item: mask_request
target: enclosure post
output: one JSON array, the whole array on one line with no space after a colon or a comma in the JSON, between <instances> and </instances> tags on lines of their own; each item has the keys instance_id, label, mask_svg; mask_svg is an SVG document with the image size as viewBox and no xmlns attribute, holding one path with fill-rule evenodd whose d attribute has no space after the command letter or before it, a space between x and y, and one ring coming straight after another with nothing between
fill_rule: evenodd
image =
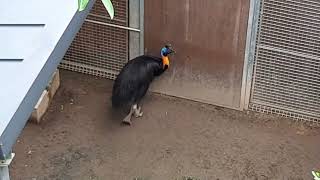
<instances>
[{"instance_id":1,"label":"enclosure post","mask_svg":"<svg viewBox=\"0 0 320 180\"><path fill-rule=\"evenodd\" d=\"M15 155L14 153L11 153L9 157L8 157L4 160L0 160L0 180L10 180L9 171L9 166L13 159Z\"/></svg>"},{"instance_id":2,"label":"enclosure post","mask_svg":"<svg viewBox=\"0 0 320 180\"><path fill-rule=\"evenodd\" d=\"M134 29L136 30L130 30L129 33L129 60L144 54L144 36L143 32L144 12L144 7L143 0L130 0L129 3L129 27Z\"/></svg>"},{"instance_id":3,"label":"enclosure post","mask_svg":"<svg viewBox=\"0 0 320 180\"><path fill-rule=\"evenodd\" d=\"M9 167L7 166L1 166L0 169L0 180L10 180L9 173Z\"/></svg>"},{"instance_id":4,"label":"enclosure post","mask_svg":"<svg viewBox=\"0 0 320 180\"><path fill-rule=\"evenodd\" d=\"M240 110L248 109L249 107L249 101L250 99L253 70L254 62L254 58L256 43L256 36L258 31L258 27L260 12L260 6L261 0L250 0L250 7L248 19L247 36L246 41L246 45L244 62L243 73L242 82L241 93L240 106Z\"/></svg>"},{"instance_id":5,"label":"enclosure post","mask_svg":"<svg viewBox=\"0 0 320 180\"><path fill-rule=\"evenodd\" d=\"M145 52L144 51L144 0L140 0L140 9L139 7L140 11L140 53L142 56Z\"/></svg>"}]
</instances>

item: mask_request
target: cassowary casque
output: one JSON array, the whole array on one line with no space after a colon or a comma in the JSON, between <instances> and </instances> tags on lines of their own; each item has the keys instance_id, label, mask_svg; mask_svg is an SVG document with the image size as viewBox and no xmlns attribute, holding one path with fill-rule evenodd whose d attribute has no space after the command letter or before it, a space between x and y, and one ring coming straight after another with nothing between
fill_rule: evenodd
<instances>
[{"instance_id":1,"label":"cassowary casque","mask_svg":"<svg viewBox=\"0 0 320 180\"><path fill-rule=\"evenodd\" d=\"M118 109L120 108L128 113L129 113L121 122L131 125L131 117L133 113L136 117L140 117L143 115L140 104L141 100L145 95L148 89L150 84L154 78L160 75L168 69L170 61L168 55L174 52L170 45L166 45L166 46L162 48L160 53L162 57L157 57L145 55L140 56L133 59L128 62L122 69L117 77L114 82L112 96L112 106Z\"/></svg>"}]
</instances>

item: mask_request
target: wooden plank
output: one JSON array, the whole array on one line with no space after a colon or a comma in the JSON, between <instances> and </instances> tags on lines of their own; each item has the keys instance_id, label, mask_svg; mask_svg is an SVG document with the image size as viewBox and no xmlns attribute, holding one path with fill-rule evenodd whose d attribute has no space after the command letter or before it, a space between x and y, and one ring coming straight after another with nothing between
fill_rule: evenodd
<instances>
[{"instance_id":1,"label":"wooden plank","mask_svg":"<svg viewBox=\"0 0 320 180\"><path fill-rule=\"evenodd\" d=\"M59 70L56 70L51 79L46 89L47 90L44 90L35 107L33 111L29 120L30 121L38 124L41 122L42 118L47 111L52 100L58 89L60 85L60 77Z\"/></svg>"}]
</instances>

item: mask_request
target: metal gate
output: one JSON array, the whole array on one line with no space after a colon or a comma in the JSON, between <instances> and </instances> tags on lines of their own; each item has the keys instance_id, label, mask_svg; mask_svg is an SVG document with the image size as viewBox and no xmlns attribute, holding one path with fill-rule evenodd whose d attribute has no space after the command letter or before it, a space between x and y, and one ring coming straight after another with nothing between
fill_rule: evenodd
<instances>
[{"instance_id":1,"label":"metal gate","mask_svg":"<svg viewBox=\"0 0 320 180\"><path fill-rule=\"evenodd\" d=\"M293 118L315 122L319 122L320 118L320 16L320 2L317 0L261 0L257 12L258 16L257 21L257 31L255 39L251 42L254 42L252 57L254 59L253 72L251 95L249 99L249 108L256 111L274 113Z\"/></svg>"},{"instance_id":2,"label":"metal gate","mask_svg":"<svg viewBox=\"0 0 320 180\"><path fill-rule=\"evenodd\" d=\"M170 42L177 53L172 57L169 70L150 87L152 91L174 96L236 109L242 109L241 104L241 95L245 48L245 44L249 6L249 0L153 0L149 0L145 2L145 45L146 53L155 55L159 55L159 52L164 43Z\"/></svg>"},{"instance_id":3,"label":"metal gate","mask_svg":"<svg viewBox=\"0 0 320 180\"><path fill-rule=\"evenodd\" d=\"M61 68L111 79L114 79L128 59L136 56L142 53L143 47L143 21L143 0L112 0L115 10L115 16L113 20L110 19L101 1L97 0L86 20L67 52L63 60L60 65Z\"/></svg>"}]
</instances>

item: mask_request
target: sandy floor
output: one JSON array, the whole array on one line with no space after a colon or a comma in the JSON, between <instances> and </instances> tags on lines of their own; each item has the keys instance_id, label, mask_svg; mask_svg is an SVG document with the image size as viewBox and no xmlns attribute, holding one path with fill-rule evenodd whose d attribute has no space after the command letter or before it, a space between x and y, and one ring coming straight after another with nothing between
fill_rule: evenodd
<instances>
[{"instance_id":1,"label":"sandy floor","mask_svg":"<svg viewBox=\"0 0 320 180\"><path fill-rule=\"evenodd\" d=\"M320 129L310 129L280 118L252 113L248 114L180 99L171 98L148 94L143 105L144 116L140 119L134 119L133 126L129 127L120 125L120 120L114 117L110 107L110 96L112 85L112 81L97 78L67 71L61 71L62 84L41 125L28 124L21 135L14 149L16 156L11 167L12 180L46 180L52 179L67 180L71 179L80 180L98 179L105 180L131 180L135 178L149 180L182 180L184 176L190 176L205 180L262 180L273 179L312 180L311 170L320 168Z\"/></svg>"}]
</instances>

